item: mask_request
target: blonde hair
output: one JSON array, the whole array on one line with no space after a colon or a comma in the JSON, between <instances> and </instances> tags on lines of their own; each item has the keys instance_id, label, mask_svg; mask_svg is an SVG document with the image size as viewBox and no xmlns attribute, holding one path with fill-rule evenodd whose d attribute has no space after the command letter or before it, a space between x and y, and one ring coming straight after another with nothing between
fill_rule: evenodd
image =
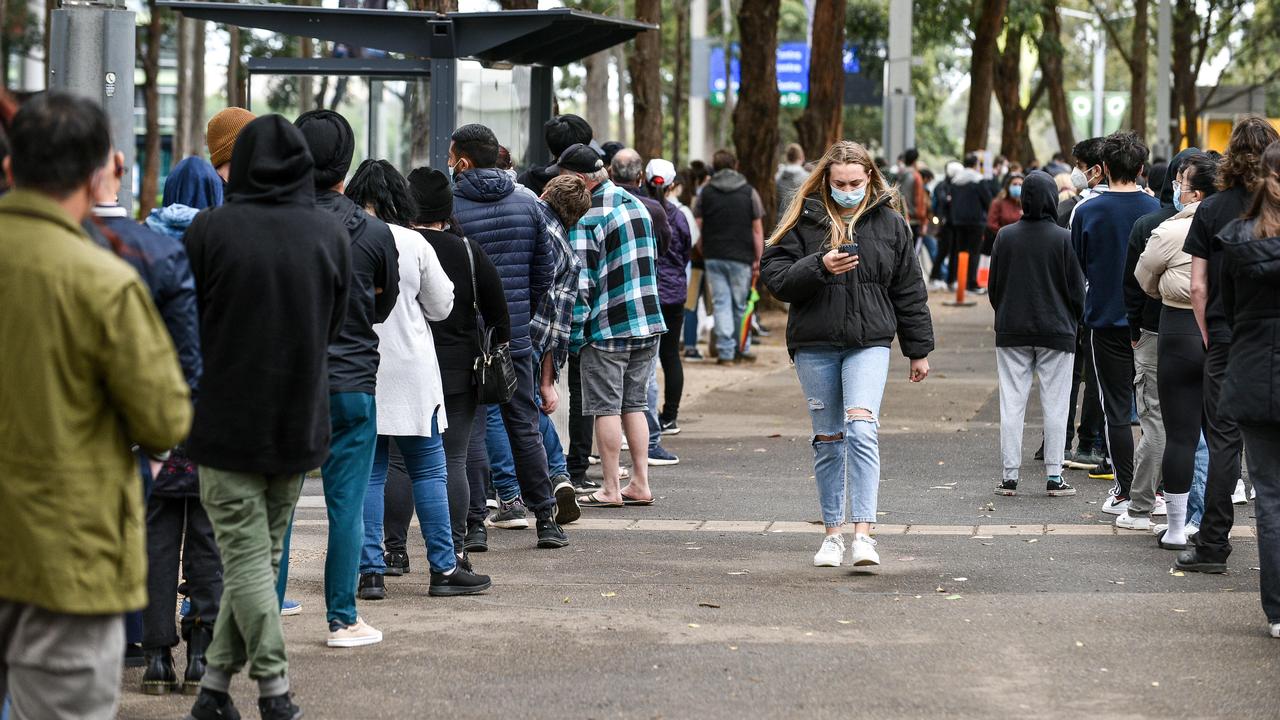
<instances>
[{"instance_id":1,"label":"blonde hair","mask_svg":"<svg viewBox=\"0 0 1280 720\"><path fill-rule=\"evenodd\" d=\"M865 147L853 141L843 140L835 143L828 149L794 195L781 220L766 244L773 245L794 228L800 218L806 199L814 195L819 195L827 212L831 226L831 248L838 247L866 210L876 205L885 196L895 210L902 213L901 202L898 192L889 186ZM841 214L842 209L833 199L830 192L829 167L836 164L855 164L863 167L868 177L865 198L852 217L846 222Z\"/></svg>"}]
</instances>

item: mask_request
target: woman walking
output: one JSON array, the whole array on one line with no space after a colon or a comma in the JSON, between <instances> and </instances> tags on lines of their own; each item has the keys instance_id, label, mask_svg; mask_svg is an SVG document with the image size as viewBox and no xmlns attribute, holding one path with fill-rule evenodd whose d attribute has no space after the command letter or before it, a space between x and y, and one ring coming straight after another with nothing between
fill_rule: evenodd
<instances>
[{"instance_id":1,"label":"woman walking","mask_svg":"<svg viewBox=\"0 0 1280 720\"><path fill-rule=\"evenodd\" d=\"M910 360L910 381L922 382L930 372L927 356L935 347L925 285L915 254L911 232L898 206L898 201L864 147L851 141L839 141L828 150L792 200L763 254L761 275L770 290L790 307L786 341L808 404L812 423L815 471L820 504L827 535L813 561L816 567L840 567L846 549L841 529L847 521L854 523L851 564L870 567L881 563L869 533L875 519L880 472L878 417L889 365L891 343L896 333L903 352Z\"/></svg>"},{"instance_id":2,"label":"woman walking","mask_svg":"<svg viewBox=\"0 0 1280 720\"><path fill-rule=\"evenodd\" d=\"M413 504L418 512L431 570L429 594L437 597L478 593L491 587L490 578L472 573L458 562L450 529L446 458L441 433L447 428L441 375L428 321L447 318L454 306L454 285L442 269L435 252L421 235L406 227L414 215L414 204L407 181L386 161L366 160L361 164L344 191L350 199L389 224L396 242L399 266L399 298L387 321L375 327L379 340L377 436L373 466L364 507L364 540L360 563L359 598L371 600L385 598L383 538L384 492L389 461L389 446L393 440L403 456L412 485Z\"/></svg>"},{"instance_id":3,"label":"woman walking","mask_svg":"<svg viewBox=\"0 0 1280 720\"><path fill-rule=\"evenodd\" d=\"M1249 453L1249 468L1255 491L1261 601L1272 637L1280 638L1280 390L1275 379L1280 375L1280 141L1271 143L1261 157L1261 185L1244 217L1227 226L1221 235L1224 253L1222 292L1224 309L1232 329L1232 341L1223 390L1222 407L1241 426Z\"/></svg>"},{"instance_id":4,"label":"woman walking","mask_svg":"<svg viewBox=\"0 0 1280 720\"><path fill-rule=\"evenodd\" d=\"M1159 547L1172 550L1185 550L1188 536L1187 510L1201 434L1202 382L1205 357L1205 346L1193 314L1191 302L1191 256L1182 249L1197 209L1202 201L1216 192L1217 162L1207 154L1196 152L1180 160L1173 183L1174 215L1154 229L1133 273L1144 291L1162 302L1157 343L1157 388L1166 440L1161 465L1167 521L1166 527L1154 526Z\"/></svg>"}]
</instances>

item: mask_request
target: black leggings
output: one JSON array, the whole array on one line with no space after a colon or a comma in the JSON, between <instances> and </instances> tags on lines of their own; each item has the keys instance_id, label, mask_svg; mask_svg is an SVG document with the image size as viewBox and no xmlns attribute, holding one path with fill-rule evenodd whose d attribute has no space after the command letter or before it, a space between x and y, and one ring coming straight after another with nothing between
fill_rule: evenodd
<instances>
[{"instance_id":1,"label":"black leggings","mask_svg":"<svg viewBox=\"0 0 1280 720\"><path fill-rule=\"evenodd\" d=\"M1202 420L1202 389L1205 348L1192 311L1164 306L1161 314L1158 344L1158 391L1166 440L1161 469L1164 485L1167 492L1176 494L1189 492L1194 472L1195 456L1199 443Z\"/></svg>"},{"instance_id":2,"label":"black leggings","mask_svg":"<svg viewBox=\"0 0 1280 720\"><path fill-rule=\"evenodd\" d=\"M664 395L664 403L660 415L660 423L677 420L684 381L680 347L682 326L684 320L685 308L683 304L662 304L661 309L667 330L661 337L659 347L659 358L663 373Z\"/></svg>"}]
</instances>

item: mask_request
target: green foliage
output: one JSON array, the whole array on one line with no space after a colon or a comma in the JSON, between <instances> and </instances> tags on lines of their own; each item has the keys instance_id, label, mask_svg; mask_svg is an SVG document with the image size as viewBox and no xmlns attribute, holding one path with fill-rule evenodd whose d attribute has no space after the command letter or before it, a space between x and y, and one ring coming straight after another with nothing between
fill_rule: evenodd
<instances>
[{"instance_id":1,"label":"green foliage","mask_svg":"<svg viewBox=\"0 0 1280 720\"><path fill-rule=\"evenodd\" d=\"M2 40L5 48L11 53L22 55L28 53L41 44L42 38L40 27L41 19L31 10L31 6L27 3L11 1L6 3L2 26L0 31L3 35Z\"/></svg>"}]
</instances>

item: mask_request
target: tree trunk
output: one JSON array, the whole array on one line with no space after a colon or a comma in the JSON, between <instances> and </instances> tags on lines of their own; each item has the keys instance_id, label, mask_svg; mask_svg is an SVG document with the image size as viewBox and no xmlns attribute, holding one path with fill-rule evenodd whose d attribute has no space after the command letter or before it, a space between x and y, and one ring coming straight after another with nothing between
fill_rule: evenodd
<instances>
[{"instance_id":1,"label":"tree trunk","mask_svg":"<svg viewBox=\"0 0 1280 720\"><path fill-rule=\"evenodd\" d=\"M1198 113L1195 83L1196 75L1192 61L1193 34L1199 23L1192 0L1176 0L1173 10L1172 55L1173 89L1174 99L1172 112L1176 118L1180 108L1182 115L1182 123L1174 125L1181 130L1173 145L1174 149L1181 147L1184 139L1187 146L1198 146Z\"/></svg>"},{"instance_id":2,"label":"tree trunk","mask_svg":"<svg viewBox=\"0 0 1280 720\"><path fill-rule=\"evenodd\" d=\"M734 112L734 90L732 78L733 40L733 15L732 8L733 0L721 0L722 26L722 37L725 86L724 97L718 128L717 139L719 147L725 147L728 142L730 120Z\"/></svg>"},{"instance_id":3,"label":"tree trunk","mask_svg":"<svg viewBox=\"0 0 1280 720\"><path fill-rule=\"evenodd\" d=\"M740 57L741 89L733 117L733 138L740 170L760 195L767 219L776 217L776 196L774 179L779 138L779 95L776 76L776 51L780 0L743 0L737 15L741 44Z\"/></svg>"},{"instance_id":4,"label":"tree trunk","mask_svg":"<svg viewBox=\"0 0 1280 720\"><path fill-rule=\"evenodd\" d=\"M603 143L609 133L610 120L609 105L609 74L610 52L606 50L588 56L582 60L586 71L585 90L585 119L592 128L595 138Z\"/></svg>"},{"instance_id":5,"label":"tree trunk","mask_svg":"<svg viewBox=\"0 0 1280 720\"><path fill-rule=\"evenodd\" d=\"M192 102L193 74L191 55L194 43L193 31L194 21L179 17L176 22L177 36L177 71L175 127L172 136L172 156L175 162L185 157L189 152L187 142L191 135L190 128L192 124L193 112Z\"/></svg>"},{"instance_id":6,"label":"tree trunk","mask_svg":"<svg viewBox=\"0 0 1280 720\"><path fill-rule=\"evenodd\" d=\"M843 97L844 83L843 50L845 32L846 0L826 0L815 5L811 25L811 46L808 84L809 88L807 106L795 123L800 143L809 159L817 159L841 137L843 114Z\"/></svg>"},{"instance_id":7,"label":"tree trunk","mask_svg":"<svg viewBox=\"0 0 1280 720\"><path fill-rule=\"evenodd\" d=\"M45 0L42 30L42 37L44 64L44 77L47 84L51 67L50 63L51 19L52 10L57 8L59 0Z\"/></svg>"},{"instance_id":8,"label":"tree trunk","mask_svg":"<svg viewBox=\"0 0 1280 720\"><path fill-rule=\"evenodd\" d=\"M198 20L193 23L193 32L191 52L191 114L189 122L189 135L187 141L187 154L192 155L201 155L205 147L205 102L206 98L205 85L205 68L207 21Z\"/></svg>"},{"instance_id":9,"label":"tree trunk","mask_svg":"<svg viewBox=\"0 0 1280 720\"><path fill-rule=\"evenodd\" d=\"M964 153L985 148L989 131L991 98L993 91L994 68L997 54L996 42L1001 30L1009 0L975 0L975 5L980 11L972 23L975 29L970 72L971 83L964 141Z\"/></svg>"},{"instance_id":10,"label":"tree trunk","mask_svg":"<svg viewBox=\"0 0 1280 720\"><path fill-rule=\"evenodd\" d=\"M242 57L243 49L240 28L232 24L228 27L229 39L229 47L227 73L227 106L243 107L245 103L245 94L241 79Z\"/></svg>"},{"instance_id":11,"label":"tree trunk","mask_svg":"<svg viewBox=\"0 0 1280 720\"><path fill-rule=\"evenodd\" d=\"M1033 158L1034 152L1030 136L1028 119L1038 97L1034 96L1025 109L1021 100L1021 58L1024 33L1022 29L1010 27L1006 33L1005 48L999 55L994 67L994 92L1002 114L1001 145L1000 152L1010 160L1024 163Z\"/></svg>"},{"instance_id":12,"label":"tree trunk","mask_svg":"<svg viewBox=\"0 0 1280 720\"><path fill-rule=\"evenodd\" d=\"M500 5L503 10L530 9L538 9L538 0L500 0Z\"/></svg>"},{"instance_id":13,"label":"tree trunk","mask_svg":"<svg viewBox=\"0 0 1280 720\"><path fill-rule=\"evenodd\" d=\"M160 165L161 141L159 126L159 103L158 80L160 54L163 30L161 12L154 0L148 0L149 20L146 30L146 43L143 61L145 122L143 170L138 201L138 218L146 218L154 206L159 192L158 181Z\"/></svg>"},{"instance_id":14,"label":"tree trunk","mask_svg":"<svg viewBox=\"0 0 1280 720\"><path fill-rule=\"evenodd\" d=\"M1131 89L1130 126L1139 136L1146 137L1147 123L1146 119L1149 39L1149 0L1134 0L1135 12L1130 56L1131 60Z\"/></svg>"},{"instance_id":15,"label":"tree trunk","mask_svg":"<svg viewBox=\"0 0 1280 720\"><path fill-rule=\"evenodd\" d=\"M1064 156L1070 157L1075 141L1064 86L1065 82L1062 64L1063 47L1061 41L1061 24L1057 0L1045 0L1041 15L1043 28L1040 39L1038 53L1042 79L1048 94L1050 111L1059 147Z\"/></svg>"},{"instance_id":16,"label":"tree trunk","mask_svg":"<svg viewBox=\"0 0 1280 720\"><path fill-rule=\"evenodd\" d=\"M624 43L613 48L614 60L617 82L617 95L618 101L616 121L617 125L617 132L615 136L607 139L616 140L624 145L628 145L626 97L628 93L627 62L627 50Z\"/></svg>"},{"instance_id":17,"label":"tree trunk","mask_svg":"<svg viewBox=\"0 0 1280 720\"><path fill-rule=\"evenodd\" d=\"M685 68L689 42L688 33L688 24L690 9L689 0L678 0L676 4L676 44L671 109L672 124L671 145L671 161L677 169L681 164L682 125L685 101Z\"/></svg>"},{"instance_id":18,"label":"tree trunk","mask_svg":"<svg viewBox=\"0 0 1280 720\"><path fill-rule=\"evenodd\" d=\"M634 147L643 158L647 159L663 157L662 126L662 99L661 84L662 38L660 30L650 30L638 34L628 60L628 69L633 99ZM636 20L657 24L661 19L660 0L635 0Z\"/></svg>"}]
</instances>

